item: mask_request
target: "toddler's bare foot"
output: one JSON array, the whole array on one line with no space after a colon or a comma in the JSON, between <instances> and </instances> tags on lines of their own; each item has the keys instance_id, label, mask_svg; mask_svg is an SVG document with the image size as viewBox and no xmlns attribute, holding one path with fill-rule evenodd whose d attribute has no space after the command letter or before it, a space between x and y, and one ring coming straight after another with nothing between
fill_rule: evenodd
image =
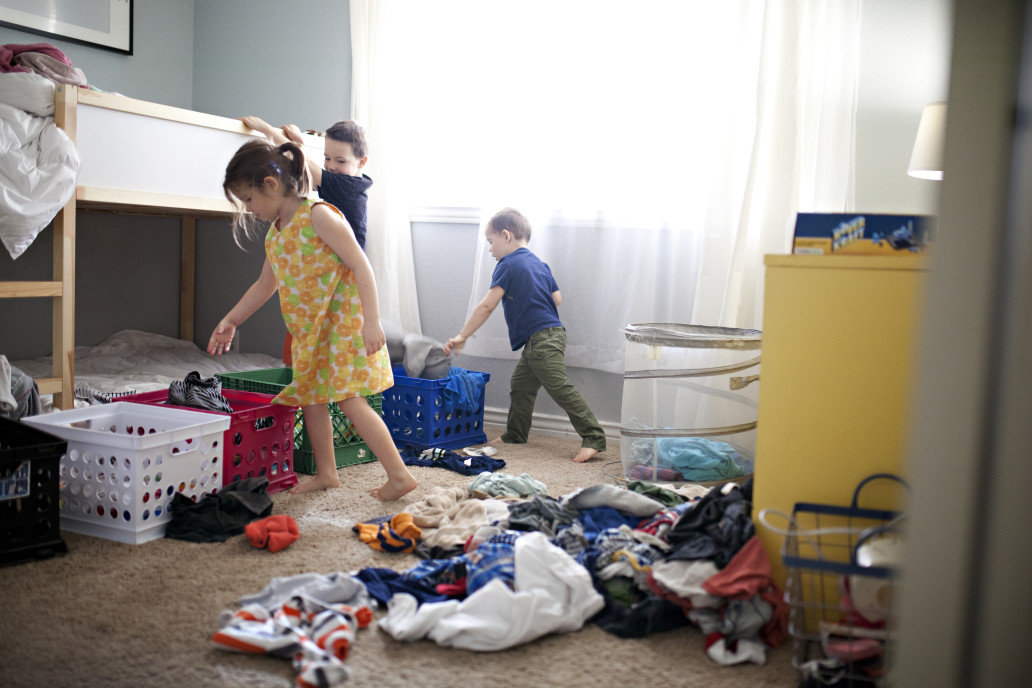
<instances>
[{"instance_id":1,"label":"toddler's bare foot","mask_svg":"<svg viewBox=\"0 0 1032 688\"><path fill-rule=\"evenodd\" d=\"M588 462L600 453L595 449L586 447L582 447L571 461L578 463Z\"/></svg>"},{"instance_id":2,"label":"toddler's bare foot","mask_svg":"<svg viewBox=\"0 0 1032 688\"><path fill-rule=\"evenodd\" d=\"M314 491L340 487L339 479L335 473L332 477L325 477L317 475L306 481L300 483L291 489L288 493L294 495Z\"/></svg>"},{"instance_id":3,"label":"toddler's bare foot","mask_svg":"<svg viewBox=\"0 0 1032 688\"><path fill-rule=\"evenodd\" d=\"M382 501L394 501L414 490L418 485L417 481L410 475L408 478L399 480L389 480L383 485L370 491L370 495Z\"/></svg>"},{"instance_id":4,"label":"toddler's bare foot","mask_svg":"<svg viewBox=\"0 0 1032 688\"><path fill-rule=\"evenodd\" d=\"M497 437L487 442L486 444L491 445L499 445L503 444L503 441L501 437Z\"/></svg>"}]
</instances>

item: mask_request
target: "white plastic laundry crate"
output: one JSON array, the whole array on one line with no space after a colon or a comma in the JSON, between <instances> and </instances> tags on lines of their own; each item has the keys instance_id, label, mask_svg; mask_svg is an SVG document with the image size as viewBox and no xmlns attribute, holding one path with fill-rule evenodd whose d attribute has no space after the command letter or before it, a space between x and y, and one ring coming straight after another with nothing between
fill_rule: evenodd
<instances>
[{"instance_id":1,"label":"white plastic laundry crate","mask_svg":"<svg viewBox=\"0 0 1032 688\"><path fill-rule=\"evenodd\" d=\"M23 422L68 441L67 450L60 460L60 523L63 530L134 544L139 544L162 537L171 518L170 507L174 494L180 493L196 502L206 493L215 493L222 485L223 434L229 426L230 416L121 402L23 418Z\"/></svg>"}]
</instances>

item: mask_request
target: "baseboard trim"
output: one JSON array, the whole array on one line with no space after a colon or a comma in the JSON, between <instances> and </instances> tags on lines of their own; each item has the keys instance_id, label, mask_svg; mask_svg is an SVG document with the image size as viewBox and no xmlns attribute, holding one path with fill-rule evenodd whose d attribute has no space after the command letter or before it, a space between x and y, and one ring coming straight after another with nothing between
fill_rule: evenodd
<instances>
[{"instance_id":1,"label":"baseboard trim","mask_svg":"<svg viewBox=\"0 0 1032 688\"><path fill-rule=\"evenodd\" d=\"M543 435L573 439L578 439L579 437L569 421L568 417L551 414L533 413L532 431ZM484 414L484 424L500 432L504 431L507 415L507 409L495 407L485 407ZM620 438L620 429L619 424L607 421L600 421L600 425L605 433L608 445L619 446Z\"/></svg>"}]
</instances>

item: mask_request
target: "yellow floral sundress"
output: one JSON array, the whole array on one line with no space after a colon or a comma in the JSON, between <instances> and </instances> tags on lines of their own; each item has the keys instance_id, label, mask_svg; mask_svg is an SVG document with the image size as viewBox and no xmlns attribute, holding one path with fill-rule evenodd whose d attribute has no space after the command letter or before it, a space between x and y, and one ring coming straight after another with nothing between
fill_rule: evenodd
<instances>
[{"instance_id":1,"label":"yellow floral sundress","mask_svg":"<svg viewBox=\"0 0 1032 688\"><path fill-rule=\"evenodd\" d=\"M387 346L370 356L366 355L362 336L363 316L354 275L331 248L318 237L311 223L312 202L306 199L289 223L277 230L274 222L265 239L266 254L279 285L278 291L283 318L292 338L291 351L293 371L292 381L280 391L274 402L294 406L305 406L332 402L358 396L369 396L391 387L394 383ZM325 204L339 213L333 205Z\"/></svg>"}]
</instances>

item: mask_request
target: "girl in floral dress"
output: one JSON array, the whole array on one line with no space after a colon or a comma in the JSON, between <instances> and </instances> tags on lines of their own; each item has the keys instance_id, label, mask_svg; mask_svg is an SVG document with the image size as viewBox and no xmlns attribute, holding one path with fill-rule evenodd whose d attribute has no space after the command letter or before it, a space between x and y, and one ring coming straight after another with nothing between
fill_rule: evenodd
<instances>
[{"instance_id":1,"label":"girl in floral dress","mask_svg":"<svg viewBox=\"0 0 1032 688\"><path fill-rule=\"evenodd\" d=\"M272 223L265 238L266 259L258 279L216 327L206 350L214 355L228 351L237 328L278 290L283 318L292 337L293 378L273 402L301 407L314 458L317 475L293 488L291 494L339 486L328 403L335 402L386 470L388 480L370 493L380 500L395 500L418 486L403 462L384 421L365 399L394 385L384 331L380 325L377 292L372 268L342 214L332 205L306 199L309 184L303 153L296 144L288 142L276 147L260 139L243 144L227 166L223 187L226 195L239 209L233 231L247 231L253 219Z\"/></svg>"}]
</instances>

